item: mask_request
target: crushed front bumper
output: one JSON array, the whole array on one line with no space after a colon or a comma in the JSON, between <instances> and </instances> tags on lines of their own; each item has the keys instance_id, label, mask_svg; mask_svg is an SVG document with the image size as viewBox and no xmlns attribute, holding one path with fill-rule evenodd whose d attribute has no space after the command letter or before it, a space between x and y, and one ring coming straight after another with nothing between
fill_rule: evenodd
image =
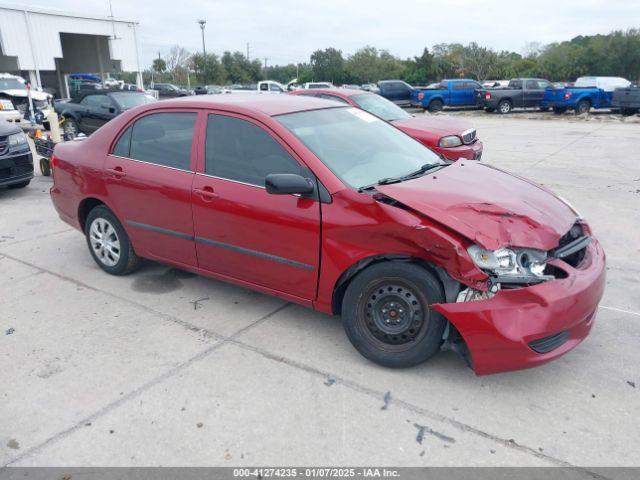
<instances>
[{"instance_id":1,"label":"crushed front bumper","mask_svg":"<svg viewBox=\"0 0 640 480\"><path fill-rule=\"evenodd\" d=\"M528 287L512 289L503 289L490 299L475 301L432 305L435 309L447 318L461 334L469 351L472 367L478 375L490 374L533 367L555 359L578 345L588 334L593 324L599 302L604 292L605 280L605 253L595 238L586 248L586 254L580 265L574 268L559 259L548 262L567 273L566 277Z\"/></svg>"}]
</instances>

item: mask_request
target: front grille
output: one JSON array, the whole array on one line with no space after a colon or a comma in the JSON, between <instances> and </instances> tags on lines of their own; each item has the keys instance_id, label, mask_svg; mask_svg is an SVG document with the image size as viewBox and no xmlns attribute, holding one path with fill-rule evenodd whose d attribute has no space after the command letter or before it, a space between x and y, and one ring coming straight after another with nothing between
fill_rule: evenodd
<instances>
[{"instance_id":1,"label":"front grille","mask_svg":"<svg viewBox=\"0 0 640 480\"><path fill-rule=\"evenodd\" d=\"M0 137L0 155L5 153L8 147L8 137L4 136L5 137Z\"/></svg>"},{"instance_id":2,"label":"front grille","mask_svg":"<svg viewBox=\"0 0 640 480\"><path fill-rule=\"evenodd\" d=\"M49 107L49 105L47 101L45 100L33 100L34 108L41 109L45 109Z\"/></svg>"},{"instance_id":3,"label":"front grille","mask_svg":"<svg viewBox=\"0 0 640 480\"><path fill-rule=\"evenodd\" d=\"M471 129L466 131L462 133L462 139L464 144L469 144L473 143L476 139L476 131L475 129Z\"/></svg>"},{"instance_id":4,"label":"front grille","mask_svg":"<svg viewBox=\"0 0 640 480\"><path fill-rule=\"evenodd\" d=\"M565 343L569 338L569 331L562 331L562 332L536 340L529 342L528 344L531 349L538 353L547 353L559 347Z\"/></svg>"},{"instance_id":5,"label":"front grille","mask_svg":"<svg viewBox=\"0 0 640 480\"><path fill-rule=\"evenodd\" d=\"M33 163L31 154L29 154L18 156L12 158L0 159L0 180L3 180L28 174L33 172Z\"/></svg>"}]
</instances>

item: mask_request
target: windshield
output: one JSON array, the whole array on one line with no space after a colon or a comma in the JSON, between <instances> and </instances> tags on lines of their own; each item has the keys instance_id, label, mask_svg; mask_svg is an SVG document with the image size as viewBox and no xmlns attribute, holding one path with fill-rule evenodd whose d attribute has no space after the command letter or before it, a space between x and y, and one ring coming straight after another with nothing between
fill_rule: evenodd
<instances>
[{"instance_id":1,"label":"windshield","mask_svg":"<svg viewBox=\"0 0 640 480\"><path fill-rule=\"evenodd\" d=\"M364 94L351 97L354 102L364 110L386 121L391 121L410 118L412 116L392 102L376 94Z\"/></svg>"},{"instance_id":2,"label":"windshield","mask_svg":"<svg viewBox=\"0 0 640 480\"><path fill-rule=\"evenodd\" d=\"M301 141L342 181L354 188L359 188L376 183L381 179L389 177L400 177L416 171L424 165L431 165L444 163L435 154L421 144L391 125L360 109L344 107L309 111L281 115L274 117Z\"/></svg>"},{"instance_id":3,"label":"windshield","mask_svg":"<svg viewBox=\"0 0 640 480\"><path fill-rule=\"evenodd\" d=\"M116 93L110 93L111 97L115 100L122 110L127 110L134 107L148 103L155 102L155 100L152 96L142 93L123 93L118 92Z\"/></svg>"},{"instance_id":4,"label":"windshield","mask_svg":"<svg viewBox=\"0 0 640 480\"><path fill-rule=\"evenodd\" d=\"M16 89L25 90L26 88L25 83L13 78L0 78L0 90L5 90Z\"/></svg>"}]
</instances>

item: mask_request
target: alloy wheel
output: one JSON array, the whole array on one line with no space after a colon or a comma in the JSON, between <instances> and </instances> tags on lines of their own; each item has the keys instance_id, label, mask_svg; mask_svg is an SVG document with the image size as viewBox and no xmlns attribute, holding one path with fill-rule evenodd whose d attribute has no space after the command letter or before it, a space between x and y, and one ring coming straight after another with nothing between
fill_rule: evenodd
<instances>
[{"instance_id":1,"label":"alloy wheel","mask_svg":"<svg viewBox=\"0 0 640 480\"><path fill-rule=\"evenodd\" d=\"M119 238L112 224L104 218L97 218L91 223L90 230L90 245L95 256L104 266L112 267L117 264L120 259L120 255L121 251Z\"/></svg>"}]
</instances>

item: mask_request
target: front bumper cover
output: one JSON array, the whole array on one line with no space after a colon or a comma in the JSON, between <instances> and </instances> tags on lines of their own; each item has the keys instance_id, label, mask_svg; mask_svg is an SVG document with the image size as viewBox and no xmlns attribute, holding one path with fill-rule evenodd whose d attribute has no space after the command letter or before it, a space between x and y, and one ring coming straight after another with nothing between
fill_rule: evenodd
<instances>
[{"instance_id":1,"label":"front bumper cover","mask_svg":"<svg viewBox=\"0 0 640 480\"><path fill-rule=\"evenodd\" d=\"M491 299L458 303L436 304L432 307L442 314L456 327L466 344L473 370L480 375L530 368L545 363L562 355L578 345L588 334L593 324L598 304L604 292L605 280L605 253L596 239L586 247L586 256L576 269L559 259L548 262L567 273L566 278L557 279L529 287L501 290Z\"/></svg>"}]
</instances>

